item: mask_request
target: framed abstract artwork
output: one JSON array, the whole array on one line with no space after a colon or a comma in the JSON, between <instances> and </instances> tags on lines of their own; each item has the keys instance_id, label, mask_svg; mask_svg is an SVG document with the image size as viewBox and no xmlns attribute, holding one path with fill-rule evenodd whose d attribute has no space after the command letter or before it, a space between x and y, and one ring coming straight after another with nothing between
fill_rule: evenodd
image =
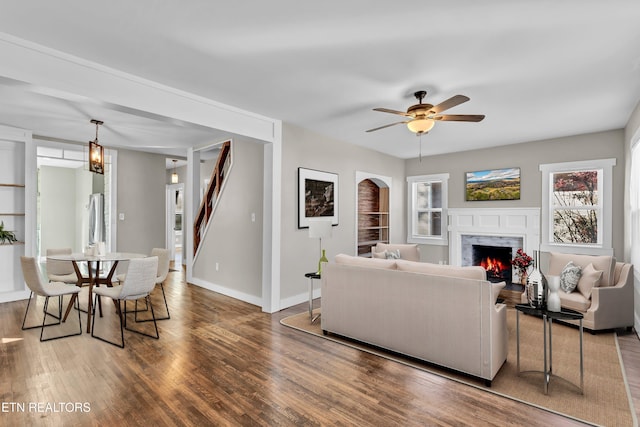
<instances>
[{"instance_id":1,"label":"framed abstract artwork","mask_svg":"<svg viewBox=\"0 0 640 427\"><path fill-rule=\"evenodd\" d=\"M331 218L333 226L338 224L338 175L333 173L319 171L310 169L298 168L298 228L309 228L309 219L318 217Z\"/></svg>"},{"instance_id":2,"label":"framed abstract artwork","mask_svg":"<svg viewBox=\"0 0 640 427\"><path fill-rule=\"evenodd\" d=\"M495 169L472 172L467 172L465 182L465 201L471 201L500 200L520 200L520 168L506 168L504 169Z\"/></svg>"}]
</instances>

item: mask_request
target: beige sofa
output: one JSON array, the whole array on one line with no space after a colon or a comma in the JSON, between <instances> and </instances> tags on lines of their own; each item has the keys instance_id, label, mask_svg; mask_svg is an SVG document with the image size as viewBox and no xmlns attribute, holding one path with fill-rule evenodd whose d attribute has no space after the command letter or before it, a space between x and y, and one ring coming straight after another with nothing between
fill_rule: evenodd
<instances>
[{"instance_id":1,"label":"beige sofa","mask_svg":"<svg viewBox=\"0 0 640 427\"><path fill-rule=\"evenodd\" d=\"M571 261L584 269L590 264L598 271L602 271L600 278L592 289L589 298L577 290L570 293L559 290L559 294L562 307L576 310L584 314L583 324L585 328L593 331L620 328L631 328L634 323L634 314L633 265L626 263L617 262L613 256L596 256L554 253L550 252L548 271L544 273L546 277L559 276L566 265ZM521 299L523 303L527 302L526 296L523 292Z\"/></svg>"},{"instance_id":2,"label":"beige sofa","mask_svg":"<svg viewBox=\"0 0 640 427\"><path fill-rule=\"evenodd\" d=\"M400 259L411 261L420 261L420 252L417 244L393 244L377 243L372 249L372 257L375 258L388 259L388 252L392 252L400 255Z\"/></svg>"},{"instance_id":3,"label":"beige sofa","mask_svg":"<svg viewBox=\"0 0 640 427\"><path fill-rule=\"evenodd\" d=\"M335 262L324 265L322 277L321 324L323 332L337 334L484 379L489 384L507 358L507 341L506 306L495 302L504 284L493 284L485 280L487 272L481 267L461 267L397 260L355 257L341 254L335 257Z\"/></svg>"}]
</instances>

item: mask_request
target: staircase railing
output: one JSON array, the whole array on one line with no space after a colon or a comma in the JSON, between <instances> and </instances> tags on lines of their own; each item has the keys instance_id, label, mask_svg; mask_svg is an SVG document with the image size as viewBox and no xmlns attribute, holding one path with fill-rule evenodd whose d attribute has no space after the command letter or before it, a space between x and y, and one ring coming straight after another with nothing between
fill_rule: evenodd
<instances>
[{"instance_id":1,"label":"staircase railing","mask_svg":"<svg viewBox=\"0 0 640 427\"><path fill-rule=\"evenodd\" d=\"M201 202L200 207L194 221L194 255L197 254L198 249L204 235L209 220L216 204L223 183L226 178L231 162L231 141L227 141L223 145L220 152L207 189Z\"/></svg>"}]
</instances>

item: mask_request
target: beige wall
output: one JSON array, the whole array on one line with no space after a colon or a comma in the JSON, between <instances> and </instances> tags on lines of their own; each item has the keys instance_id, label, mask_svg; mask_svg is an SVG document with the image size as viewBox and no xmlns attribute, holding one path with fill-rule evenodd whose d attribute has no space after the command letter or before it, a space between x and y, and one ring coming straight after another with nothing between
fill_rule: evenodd
<instances>
[{"instance_id":1,"label":"beige wall","mask_svg":"<svg viewBox=\"0 0 640 427\"><path fill-rule=\"evenodd\" d=\"M76 171L68 168L41 166L39 170L39 185L41 220L41 253L45 254L47 249L54 248L72 248L77 250L76 243Z\"/></svg>"},{"instance_id":2,"label":"beige wall","mask_svg":"<svg viewBox=\"0 0 640 427\"><path fill-rule=\"evenodd\" d=\"M284 123L283 128L282 168L281 277L281 290L280 297L283 307L304 301L307 295L308 287L304 274L316 270L319 257L319 240L308 238L308 229L298 229L298 206L297 178L299 167L334 173L338 174L339 190L339 225L334 227L332 237L322 241L330 261L338 253L355 254L356 228L355 212L356 202L356 190L355 177L356 171L391 177L393 181L391 190L390 211L390 240L394 242L405 241L405 185L404 160L396 158L371 150L332 139L293 125Z\"/></svg>"},{"instance_id":3,"label":"beige wall","mask_svg":"<svg viewBox=\"0 0 640 427\"><path fill-rule=\"evenodd\" d=\"M230 294L246 301L259 301L262 297L262 253L263 211L263 145L239 137L232 140L232 155L233 167L228 176L220 202L212 218L193 268L193 277L224 288ZM213 165L207 169L206 176L210 176Z\"/></svg>"},{"instance_id":4,"label":"beige wall","mask_svg":"<svg viewBox=\"0 0 640 427\"><path fill-rule=\"evenodd\" d=\"M117 165L117 211L115 215L124 213L126 219L122 220L117 219L117 250L121 252L150 253L151 249L155 247L166 248L165 227L165 211L166 167L164 155L154 154L128 150L118 150Z\"/></svg>"},{"instance_id":5,"label":"beige wall","mask_svg":"<svg viewBox=\"0 0 640 427\"><path fill-rule=\"evenodd\" d=\"M625 166L625 214L629 212L630 205L629 198L630 186L629 186L631 170L631 151L633 144L635 144L640 137L640 102L638 104L632 113L625 129L624 139L625 145L625 153L626 157ZM631 241L631 233L625 233L625 240L624 244L625 254L625 258L629 259L630 255ZM625 215L625 229L630 230L630 216ZM640 298L637 299L640 305Z\"/></svg>"},{"instance_id":6,"label":"beige wall","mask_svg":"<svg viewBox=\"0 0 640 427\"><path fill-rule=\"evenodd\" d=\"M450 154L426 157L420 162L416 159L408 160L406 166L407 176L449 172L450 176L449 185L449 208L540 207L542 194L540 164L611 158L616 158L617 162L614 168L613 223L613 247L615 256L624 259L624 229L623 224L624 208L625 158L624 132L620 130L567 137ZM508 167L519 167L521 171L521 199L513 201L486 201L466 202L464 188L466 172ZM448 247L423 245L421 249L424 260L435 262L442 259L448 259Z\"/></svg>"}]
</instances>

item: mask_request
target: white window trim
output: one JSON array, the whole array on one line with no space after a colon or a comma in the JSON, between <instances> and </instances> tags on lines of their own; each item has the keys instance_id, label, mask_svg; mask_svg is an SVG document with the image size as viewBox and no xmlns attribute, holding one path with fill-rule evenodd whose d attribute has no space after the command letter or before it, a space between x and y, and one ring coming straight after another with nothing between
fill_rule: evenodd
<instances>
[{"instance_id":1,"label":"white window trim","mask_svg":"<svg viewBox=\"0 0 640 427\"><path fill-rule=\"evenodd\" d=\"M436 174L407 177L407 242L412 243L444 246L448 245L448 187L449 173ZM413 192L413 184L419 182L436 182L434 181L442 182L442 215L441 224L442 236L425 237L417 236L412 234L413 229L415 208L415 198Z\"/></svg>"},{"instance_id":2,"label":"white window trim","mask_svg":"<svg viewBox=\"0 0 640 427\"><path fill-rule=\"evenodd\" d=\"M615 158L547 164L541 164L539 168L542 174L541 245L541 251L567 253L577 253L591 255L613 255L612 236L613 166L617 165ZM598 195L602 201L602 210L601 227L602 239L601 244L595 245L570 244L553 242L552 229L553 215L549 212L552 205L551 199L553 195L550 179L550 173L568 172L584 170L597 170L602 169L602 183L598 183L602 192Z\"/></svg>"}]
</instances>

